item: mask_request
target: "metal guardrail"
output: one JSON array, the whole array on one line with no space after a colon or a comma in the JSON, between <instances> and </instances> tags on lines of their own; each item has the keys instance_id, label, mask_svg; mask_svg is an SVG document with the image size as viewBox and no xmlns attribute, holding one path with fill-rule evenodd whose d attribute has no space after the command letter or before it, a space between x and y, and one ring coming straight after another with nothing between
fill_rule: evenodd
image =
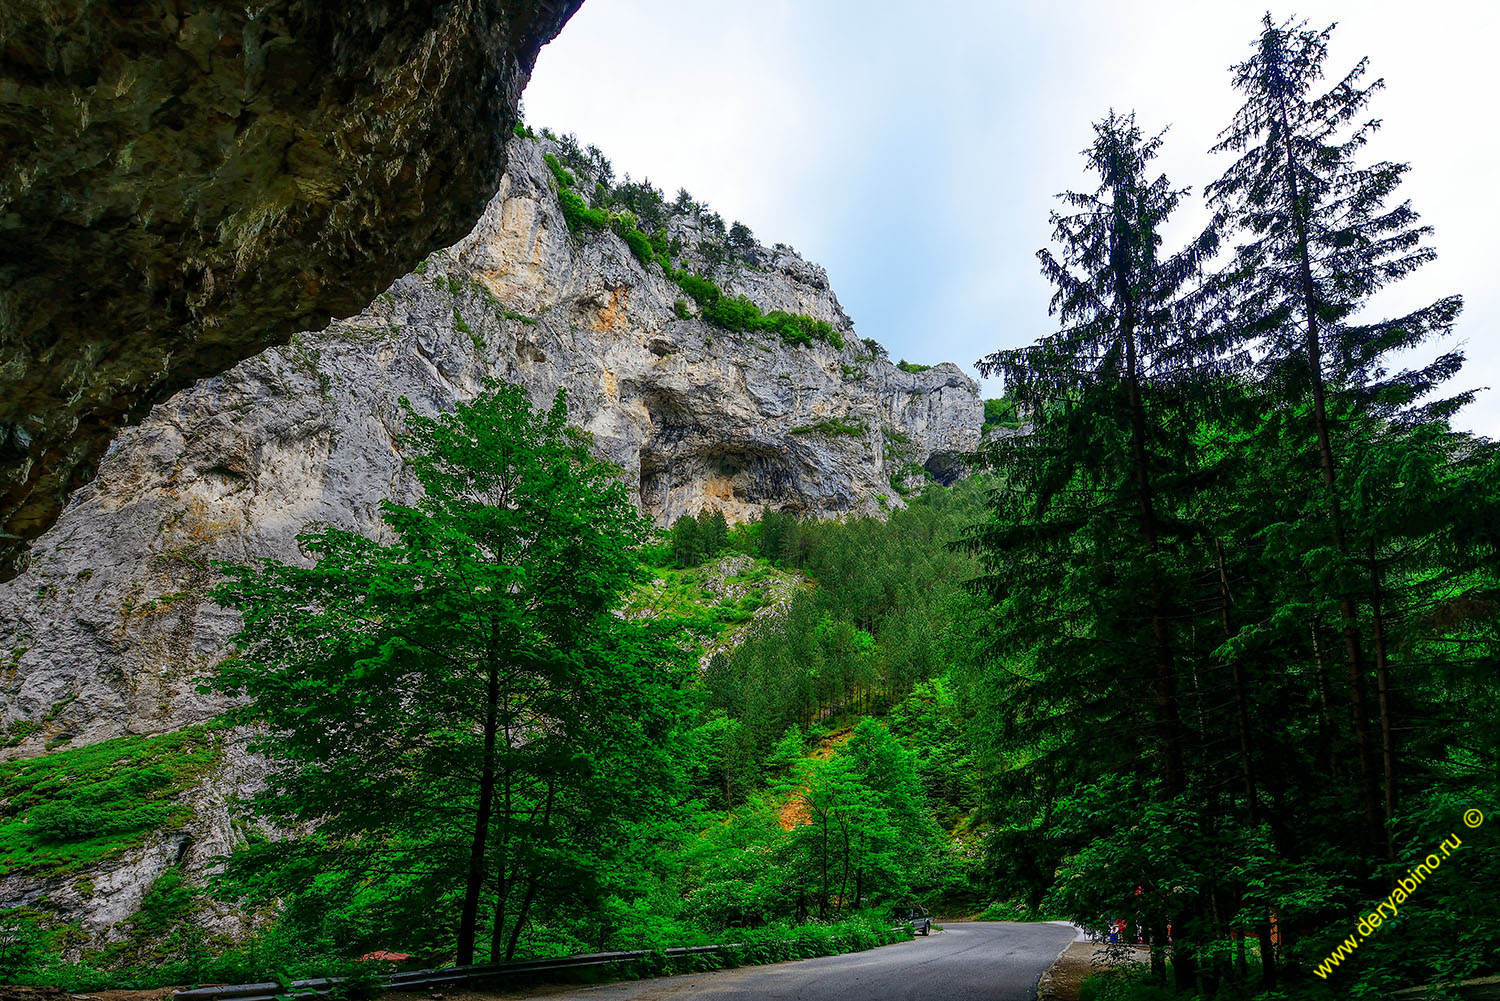
<instances>
[{"instance_id":1,"label":"metal guardrail","mask_svg":"<svg viewBox=\"0 0 1500 1001\"><path fill-rule=\"evenodd\" d=\"M741 943L727 943L719 945L597 953L497 964L420 970L394 974L383 978L385 991L458 983L471 984L632 962L658 956L673 958L717 954L727 950L747 948ZM275 982L207 987L174 992L175 1001L273 1001L290 996L324 995L330 992L346 978L317 978L294 981L284 986Z\"/></svg>"}]
</instances>

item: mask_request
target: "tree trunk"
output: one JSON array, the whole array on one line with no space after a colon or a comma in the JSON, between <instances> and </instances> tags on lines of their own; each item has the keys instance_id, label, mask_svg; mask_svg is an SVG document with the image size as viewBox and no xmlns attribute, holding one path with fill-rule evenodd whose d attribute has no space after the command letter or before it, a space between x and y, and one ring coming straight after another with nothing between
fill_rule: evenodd
<instances>
[{"instance_id":1,"label":"tree trunk","mask_svg":"<svg viewBox=\"0 0 1500 1001\"><path fill-rule=\"evenodd\" d=\"M1385 791L1384 812L1387 858L1393 863L1396 859L1394 844L1393 821L1397 804L1396 757L1391 698L1387 640L1385 630L1381 580L1373 538L1368 551L1371 582L1373 626L1378 697L1381 725Z\"/></svg>"},{"instance_id":2,"label":"tree trunk","mask_svg":"<svg viewBox=\"0 0 1500 1001\"><path fill-rule=\"evenodd\" d=\"M499 667L497 659L493 655L489 658L487 692L484 725L484 746L477 815L471 844L466 887L457 937L456 964L462 966L473 965L479 900L484 880L484 858L493 804L495 777L495 751L499 695Z\"/></svg>"},{"instance_id":3,"label":"tree trunk","mask_svg":"<svg viewBox=\"0 0 1500 1001\"><path fill-rule=\"evenodd\" d=\"M518 944L519 936L525 925L539 885L539 876L533 875L528 878L527 886L517 918L513 924L505 952L505 962L510 962L513 958Z\"/></svg>"},{"instance_id":4,"label":"tree trunk","mask_svg":"<svg viewBox=\"0 0 1500 1001\"><path fill-rule=\"evenodd\" d=\"M1135 304L1128 285L1128 264L1119 257L1122 253L1117 235L1114 249L1117 295L1125 304L1120 333L1126 349L1126 380L1128 409L1130 413L1132 458L1140 508L1142 536L1153 559L1149 592L1154 653L1155 699L1157 723L1165 761L1168 794L1175 796L1185 790L1186 782L1180 735L1180 721L1176 693L1176 674L1171 652L1159 570L1154 561L1159 546L1146 448L1146 420L1140 391L1135 340L1136 327Z\"/></svg>"},{"instance_id":5,"label":"tree trunk","mask_svg":"<svg viewBox=\"0 0 1500 1001\"><path fill-rule=\"evenodd\" d=\"M1147 933L1151 974L1152 981L1164 984L1166 980L1166 943L1167 937L1165 925L1152 918L1152 924Z\"/></svg>"},{"instance_id":6,"label":"tree trunk","mask_svg":"<svg viewBox=\"0 0 1500 1001\"><path fill-rule=\"evenodd\" d=\"M1340 497L1336 485L1336 466L1332 450L1322 369L1316 288L1311 269L1307 218L1302 207L1288 114L1283 96L1280 100L1282 132L1292 216L1296 232L1301 289L1306 320L1305 347L1313 406L1313 415L1322 479L1328 503L1330 538L1340 556L1347 556ZM1355 606L1351 596L1341 588L1339 604L1351 692L1351 712L1360 772L1360 788L1364 807L1368 841L1373 848L1381 843L1381 827L1369 729L1364 667Z\"/></svg>"},{"instance_id":7,"label":"tree trunk","mask_svg":"<svg viewBox=\"0 0 1500 1001\"><path fill-rule=\"evenodd\" d=\"M1314 616L1310 627L1316 677L1321 710L1319 720L1319 727L1325 761L1325 771L1333 781L1338 782L1343 780L1342 770L1338 766L1338 758L1334 752L1334 742L1337 729L1333 721L1329 678L1322 650L1321 636L1318 619Z\"/></svg>"},{"instance_id":8,"label":"tree trunk","mask_svg":"<svg viewBox=\"0 0 1500 1001\"><path fill-rule=\"evenodd\" d=\"M1258 922L1256 930L1262 966L1262 988L1268 991L1275 989L1277 982L1277 974L1275 950L1271 937L1269 918L1265 917Z\"/></svg>"},{"instance_id":9,"label":"tree trunk","mask_svg":"<svg viewBox=\"0 0 1500 1001\"><path fill-rule=\"evenodd\" d=\"M508 874L502 869L497 890L497 897L493 915L489 955L489 961L494 964L501 961L500 951L503 939L503 932L505 925L507 899L509 890Z\"/></svg>"},{"instance_id":10,"label":"tree trunk","mask_svg":"<svg viewBox=\"0 0 1500 1001\"><path fill-rule=\"evenodd\" d=\"M510 866L509 837L510 820L512 816L512 776L508 770L503 780L503 808L501 822L501 840L498 850L499 856L497 886L497 896L492 925L489 956L491 963L499 962L509 893ZM509 738L509 726L504 730L508 744Z\"/></svg>"},{"instance_id":11,"label":"tree trunk","mask_svg":"<svg viewBox=\"0 0 1500 1001\"><path fill-rule=\"evenodd\" d=\"M841 821L840 826L843 844L842 851L842 870L839 897L836 912L841 913L844 907L850 867L850 841L847 821Z\"/></svg>"},{"instance_id":12,"label":"tree trunk","mask_svg":"<svg viewBox=\"0 0 1500 1001\"><path fill-rule=\"evenodd\" d=\"M1243 668L1240 658L1235 656L1231 662L1241 763L1249 819L1252 824L1258 823L1258 808L1256 787L1249 732L1248 699ZM1233 637L1229 614L1231 597L1226 573L1222 542L1214 538L1220 584L1222 630L1227 641Z\"/></svg>"},{"instance_id":13,"label":"tree trunk","mask_svg":"<svg viewBox=\"0 0 1500 1001\"><path fill-rule=\"evenodd\" d=\"M819 917L824 919L827 915L827 907L829 895L828 850L828 818L825 812L822 821L821 883L821 894L819 902Z\"/></svg>"},{"instance_id":14,"label":"tree trunk","mask_svg":"<svg viewBox=\"0 0 1500 1001\"><path fill-rule=\"evenodd\" d=\"M518 944L519 936L526 923L539 886L540 877L537 873L531 873L522 903L511 931L505 954L505 961L509 963L513 958ZM555 793L555 782L549 779L547 786L547 791L541 828L544 835L548 832Z\"/></svg>"}]
</instances>

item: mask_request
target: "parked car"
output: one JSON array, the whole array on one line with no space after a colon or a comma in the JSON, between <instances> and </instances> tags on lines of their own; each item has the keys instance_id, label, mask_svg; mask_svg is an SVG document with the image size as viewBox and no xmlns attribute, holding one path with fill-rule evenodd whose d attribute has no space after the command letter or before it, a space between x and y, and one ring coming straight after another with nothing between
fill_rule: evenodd
<instances>
[{"instance_id":1,"label":"parked car","mask_svg":"<svg viewBox=\"0 0 1500 1001\"><path fill-rule=\"evenodd\" d=\"M932 919L928 911L919 904L908 904L894 908L894 917L898 923L904 923L910 926L916 934L930 935L932 927Z\"/></svg>"}]
</instances>

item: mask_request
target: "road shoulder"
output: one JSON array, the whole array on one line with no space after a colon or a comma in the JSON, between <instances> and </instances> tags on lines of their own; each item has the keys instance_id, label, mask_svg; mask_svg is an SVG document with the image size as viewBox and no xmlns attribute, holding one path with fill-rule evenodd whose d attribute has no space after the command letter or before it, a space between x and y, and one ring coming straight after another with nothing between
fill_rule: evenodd
<instances>
[{"instance_id":1,"label":"road shoulder","mask_svg":"<svg viewBox=\"0 0 1500 1001\"><path fill-rule=\"evenodd\" d=\"M1131 947L1123 957L1121 947L1081 940L1075 940L1064 949L1053 964L1040 978L1037 989L1037 1001L1079 1001L1081 984L1091 975L1123 962L1148 962L1145 951Z\"/></svg>"}]
</instances>

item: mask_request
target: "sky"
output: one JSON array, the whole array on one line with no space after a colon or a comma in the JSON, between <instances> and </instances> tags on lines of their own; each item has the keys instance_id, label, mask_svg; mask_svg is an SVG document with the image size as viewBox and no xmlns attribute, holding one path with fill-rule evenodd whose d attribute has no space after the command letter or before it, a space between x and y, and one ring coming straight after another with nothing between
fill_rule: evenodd
<instances>
[{"instance_id":1,"label":"sky","mask_svg":"<svg viewBox=\"0 0 1500 1001\"><path fill-rule=\"evenodd\" d=\"M1168 129L1157 165L1176 186L1193 189L1166 236L1186 236L1206 219L1199 194L1229 163L1208 151L1240 102L1227 68L1247 55L1266 7L1240 0L1061 0L1041 3L851 0L588 0L543 52L523 100L526 120L600 146L619 174L648 179L671 196L682 186L728 219L745 221L763 243L786 242L823 267L859 334L882 342L893 357L926 363L953 360L974 375L973 361L998 348L1023 345L1051 331L1049 286L1039 273L1035 252L1048 244L1056 192L1091 187L1080 152L1108 110L1134 111L1144 132ZM1500 4L1437 0L1415 5L1382 0L1304 1L1271 11L1276 19L1294 15L1320 28L1337 21L1325 70L1334 79L1368 55L1370 74L1387 82L1370 110L1385 123L1368 148L1371 157L1412 163L1401 193L1433 228L1438 260L1376 298L1372 311L1394 313L1459 291L1467 304L1453 337L1470 359L1451 391L1494 385L1459 415L1459 425L1500 438L1500 284L1494 280L1494 241L1500 230L1500 133L1488 120L1492 46L1500 36ZM986 380L985 395L999 395L999 383Z\"/></svg>"}]
</instances>

